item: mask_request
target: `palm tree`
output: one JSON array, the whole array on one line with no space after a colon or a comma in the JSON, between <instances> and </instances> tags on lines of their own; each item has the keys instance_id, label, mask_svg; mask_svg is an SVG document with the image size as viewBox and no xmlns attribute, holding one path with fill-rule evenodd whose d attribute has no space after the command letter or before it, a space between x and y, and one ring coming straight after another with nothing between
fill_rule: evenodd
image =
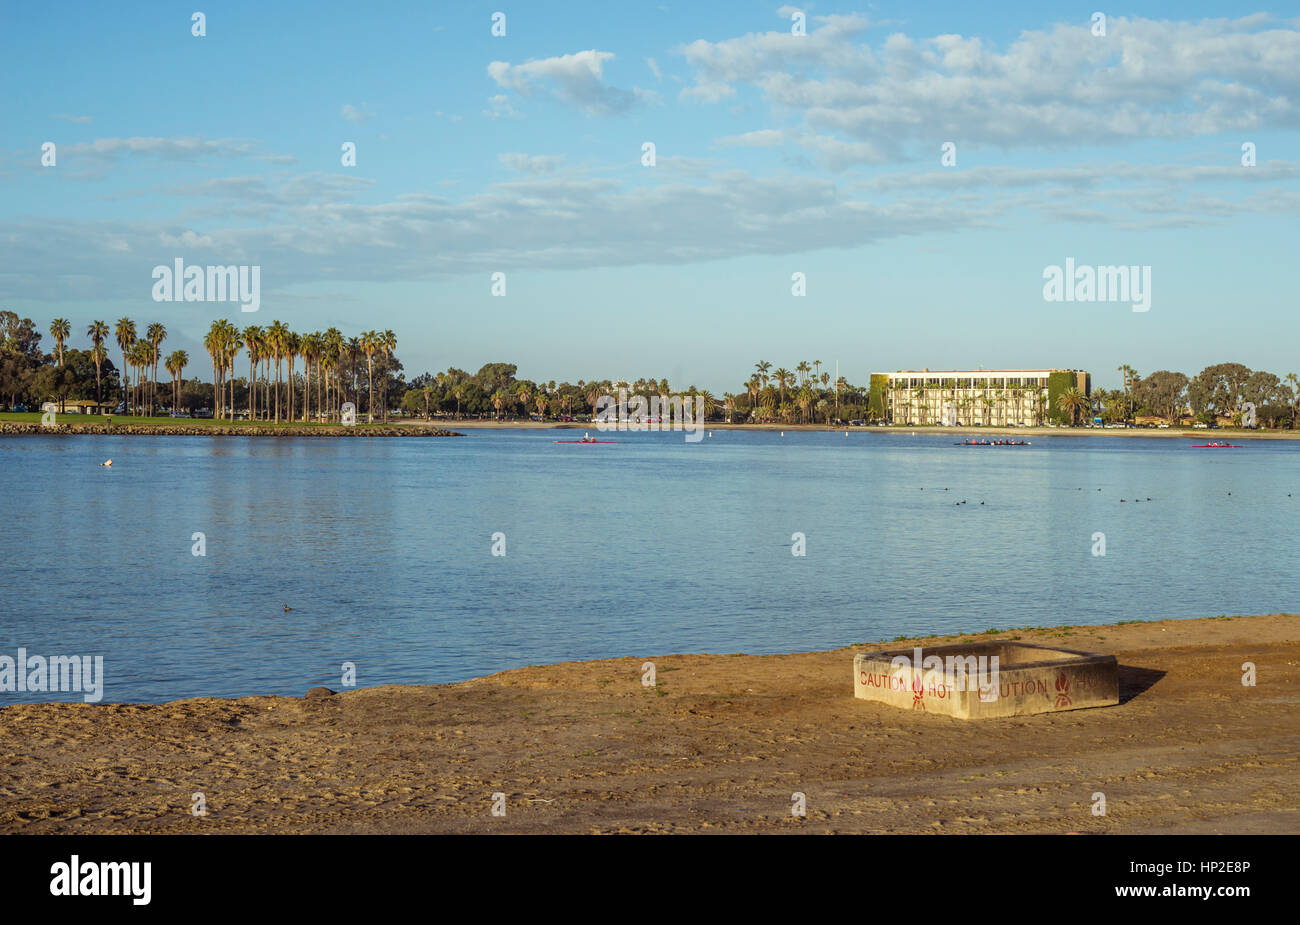
<instances>
[{"instance_id":1,"label":"palm tree","mask_svg":"<svg viewBox=\"0 0 1300 925\"><path fill-rule=\"evenodd\" d=\"M516 385L515 394L522 406L525 414L527 414L528 404L532 396L532 392L527 385L521 382Z\"/></svg>"},{"instance_id":2,"label":"palm tree","mask_svg":"<svg viewBox=\"0 0 1300 925\"><path fill-rule=\"evenodd\" d=\"M512 397L503 389L498 388L492 396L491 401L497 412L498 419L501 419L503 408L513 403Z\"/></svg>"},{"instance_id":3,"label":"palm tree","mask_svg":"<svg viewBox=\"0 0 1300 925\"><path fill-rule=\"evenodd\" d=\"M710 391L704 390L698 392L696 396L696 407L702 409L705 421L713 412L717 406L717 401Z\"/></svg>"},{"instance_id":4,"label":"palm tree","mask_svg":"<svg viewBox=\"0 0 1300 925\"><path fill-rule=\"evenodd\" d=\"M102 345L109 333L109 328L105 322L98 320L91 322L87 329L87 334L92 340L92 358L96 368L96 403L102 402L101 385L101 376L102 364L107 355Z\"/></svg>"},{"instance_id":5,"label":"palm tree","mask_svg":"<svg viewBox=\"0 0 1300 925\"><path fill-rule=\"evenodd\" d=\"M386 363L383 380L383 418L385 425L388 420L388 398L387 393L389 372L386 365L391 359L395 351L397 340L393 331L389 329L379 335L378 346L384 356Z\"/></svg>"},{"instance_id":6,"label":"palm tree","mask_svg":"<svg viewBox=\"0 0 1300 925\"><path fill-rule=\"evenodd\" d=\"M124 405L128 404L129 398L128 392L129 376L126 371L127 367L126 354L137 338L135 323L127 317L123 317L115 324L115 337L123 356L122 392ZM130 414L130 407L125 407L126 412Z\"/></svg>"},{"instance_id":7,"label":"palm tree","mask_svg":"<svg viewBox=\"0 0 1300 925\"><path fill-rule=\"evenodd\" d=\"M549 401L548 395L543 391L539 389L534 397L534 401L537 408L540 420L545 420L545 414Z\"/></svg>"},{"instance_id":8,"label":"palm tree","mask_svg":"<svg viewBox=\"0 0 1300 925\"><path fill-rule=\"evenodd\" d=\"M593 381L587 385L584 394L584 398L591 407L593 417L595 416L598 403L600 398L607 394L607 390L598 382Z\"/></svg>"},{"instance_id":9,"label":"palm tree","mask_svg":"<svg viewBox=\"0 0 1300 925\"><path fill-rule=\"evenodd\" d=\"M55 318L51 324L49 330L56 343L56 350L58 357L58 366L62 367L64 358L64 342L69 335L71 330L69 322L63 318Z\"/></svg>"},{"instance_id":10,"label":"palm tree","mask_svg":"<svg viewBox=\"0 0 1300 925\"><path fill-rule=\"evenodd\" d=\"M727 423L730 424L733 420L733 416L738 396L734 393L726 392L723 397L724 405L727 417Z\"/></svg>"},{"instance_id":11,"label":"palm tree","mask_svg":"<svg viewBox=\"0 0 1300 925\"><path fill-rule=\"evenodd\" d=\"M1300 398L1300 378L1293 372L1286 375L1285 379L1292 389L1292 399L1290 403L1291 417L1292 426L1294 429L1297 413L1297 399Z\"/></svg>"},{"instance_id":12,"label":"palm tree","mask_svg":"<svg viewBox=\"0 0 1300 925\"><path fill-rule=\"evenodd\" d=\"M307 423L310 419L310 402L312 370L313 366L318 366L321 348L320 332L302 335L301 342L301 348L304 361L304 376L303 407L302 420ZM316 379L319 385L319 371Z\"/></svg>"},{"instance_id":13,"label":"palm tree","mask_svg":"<svg viewBox=\"0 0 1300 925\"><path fill-rule=\"evenodd\" d=\"M792 372L782 367L773 371L772 375L778 385L780 402L784 405L784 395L786 387L789 383L793 376Z\"/></svg>"},{"instance_id":14,"label":"palm tree","mask_svg":"<svg viewBox=\"0 0 1300 925\"><path fill-rule=\"evenodd\" d=\"M806 361L801 361L796 367L796 372L798 373L801 382L806 380L807 375L811 368L810 364Z\"/></svg>"},{"instance_id":15,"label":"palm tree","mask_svg":"<svg viewBox=\"0 0 1300 925\"><path fill-rule=\"evenodd\" d=\"M127 355L127 361L140 377L137 382L141 381L145 370L149 367L152 356L150 345L144 340L138 340L132 344ZM144 403L143 390L137 392L136 408L141 408Z\"/></svg>"},{"instance_id":16,"label":"palm tree","mask_svg":"<svg viewBox=\"0 0 1300 925\"><path fill-rule=\"evenodd\" d=\"M277 424L280 420L280 395L281 361L284 356L289 332L286 326L278 320L273 320L265 336L265 346L269 353L269 360L274 362L274 385L273 406L274 420Z\"/></svg>"},{"instance_id":17,"label":"palm tree","mask_svg":"<svg viewBox=\"0 0 1300 925\"><path fill-rule=\"evenodd\" d=\"M171 410L175 412L179 404L181 377L189 359L186 351L178 350L171 353L166 359L164 366L166 370L173 377Z\"/></svg>"},{"instance_id":18,"label":"palm tree","mask_svg":"<svg viewBox=\"0 0 1300 925\"><path fill-rule=\"evenodd\" d=\"M221 401L220 374L224 362L219 362L218 357L222 354L224 333L220 321L213 321L203 341L204 346L211 358L213 366L213 419L221 418Z\"/></svg>"},{"instance_id":19,"label":"palm tree","mask_svg":"<svg viewBox=\"0 0 1300 925\"><path fill-rule=\"evenodd\" d=\"M1088 406L1088 399L1076 388L1071 388L1064 391L1058 398L1058 409L1071 415L1071 425L1077 424L1078 414Z\"/></svg>"},{"instance_id":20,"label":"palm tree","mask_svg":"<svg viewBox=\"0 0 1300 925\"><path fill-rule=\"evenodd\" d=\"M749 404L751 417L753 417L754 412L757 407L759 393L762 387L762 381L760 375L756 373L751 375L746 384L749 397Z\"/></svg>"},{"instance_id":21,"label":"palm tree","mask_svg":"<svg viewBox=\"0 0 1300 925\"><path fill-rule=\"evenodd\" d=\"M248 356L249 366L249 384L248 407L250 421L257 420L256 405L256 368L260 361L263 347L263 332L260 326L254 325L248 325L243 332L244 345Z\"/></svg>"},{"instance_id":22,"label":"palm tree","mask_svg":"<svg viewBox=\"0 0 1300 925\"><path fill-rule=\"evenodd\" d=\"M805 423L813 403L814 395L813 391L806 382L799 389L795 396L795 400L801 411L801 423Z\"/></svg>"},{"instance_id":23,"label":"palm tree","mask_svg":"<svg viewBox=\"0 0 1300 925\"><path fill-rule=\"evenodd\" d=\"M155 392L157 380L157 368L160 355L159 347L162 341L166 339L167 333L165 326L160 322L153 322L146 327L146 337L149 343L152 362L152 380L150 388L149 405L151 413L156 403L156 397Z\"/></svg>"},{"instance_id":24,"label":"palm tree","mask_svg":"<svg viewBox=\"0 0 1300 925\"><path fill-rule=\"evenodd\" d=\"M334 327L330 327L323 336L324 354L321 361L327 375L326 388L326 405L336 410L340 403L340 369L344 348L344 339L340 331ZM329 389L331 378L334 386L334 401L332 407L329 399Z\"/></svg>"},{"instance_id":25,"label":"palm tree","mask_svg":"<svg viewBox=\"0 0 1300 925\"><path fill-rule=\"evenodd\" d=\"M755 367L762 386L766 386L768 382L768 373L771 368L772 363L765 361L761 361L755 365Z\"/></svg>"},{"instance_id":26,"label":"palm tree","mask_svg":"<svg viewBox=\"0 0 1300 925\"><path fill-rule=\"evenodd\" d=\"M286 328L284 339L284 350L287 363L286 396L287 402L286 421L294 421L294 368L295 360L301 353L301 339L299 335Z\"/></svg>"},{"instance_id":27,"label":"palm tree","mask_svg":"<svg viewBox=\"0 0 1300 925\"><path fill-rule=\"evenodd\" d=\"M379 347L379 334L372 330L363 333L359 339L360 350L366 355L368 371L368 401L369 405L368 422L373 423L373 355Z\"/></svg>"},{"instance_id":28,"label":"palm tree","mask_svg":"<svg viewBox=\"0 0 1300 925\"><path fill-rule=\"evenodd\" d=\"M1123 364L1116 370L1121 373L1128 411L1128 417L1132 415L1131 391L1130 386L1137 380L1137 371L1131 366L1127 364Z\"/></svg>"},{"instance_id":29,"label":"palm tree","mask_svg":"<svg viewBox=\"0 0 1300 925\"><path fill-rule=\"evenodd\" d=\"M360 337L353 337L346 340L344 347L347 358L346 368L351 380L350 396L354 402L359 399L357 379L359 359L364 352ZM348 394L345 388L345 394Z\"/></svg>"},{"instance_id":30,"label":"palm tree","mask_svg":"<svg viewBox=\"0 0 1300 925\"><path fill-rule=\"evenodd\" d=\"M240 329L228 321L224 322L225 342L224 356L226 365L229 370L229 389L230 393L229 408L232 420L234 419L235 399L235 363L239 352L244 346Z\"/></svg>"}]
</instances>

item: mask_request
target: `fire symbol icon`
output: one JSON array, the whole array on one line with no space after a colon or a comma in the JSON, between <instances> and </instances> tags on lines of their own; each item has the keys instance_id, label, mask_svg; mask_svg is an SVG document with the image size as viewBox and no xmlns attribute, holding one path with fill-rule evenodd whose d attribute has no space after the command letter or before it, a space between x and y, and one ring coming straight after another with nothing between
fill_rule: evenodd
<instances>
[{"instance_id":1,"label":"fire symbol icon","mask_svg":"<svg viewBox=\"0 0 1300 925\"><path fill-rule=\"evenodd\" d=\"M1056 680L1055 686L1058 693L1054 704L1055 708L1061 708L1070 707L1072 703L1069 693L1069 682L1065 675L1061 672Z\"/></svg>"},{"instance_id":2,"label":"fire symbol icon","mask_svg":"<svg viewBox=\"0 0 1300 925\"><path fill-rule=\"evenodd\" d=\"M923 680L920 674L914 671L912 675L912 688L914 696L912 707L914 710L919 709L925 711L925 706L923 701L924 695L923 684Z\"/></svg>"}]
</instances>

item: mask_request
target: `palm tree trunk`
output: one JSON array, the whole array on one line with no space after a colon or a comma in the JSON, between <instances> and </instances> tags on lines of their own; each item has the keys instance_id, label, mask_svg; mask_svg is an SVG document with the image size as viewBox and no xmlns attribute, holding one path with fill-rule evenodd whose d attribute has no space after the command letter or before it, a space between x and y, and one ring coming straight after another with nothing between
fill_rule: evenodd
<instances>
[{"instance_id":1,"label":"palm tree trunk","mask_svg":"<svg viewBox=\"0 0 1300 925\"><path fill-rule=\"evenodd\" d=\"M368 403L369 407L368 418L368 423L373 423L373 370L372 357L368 355Z\"/></svg>"}]
</instances>

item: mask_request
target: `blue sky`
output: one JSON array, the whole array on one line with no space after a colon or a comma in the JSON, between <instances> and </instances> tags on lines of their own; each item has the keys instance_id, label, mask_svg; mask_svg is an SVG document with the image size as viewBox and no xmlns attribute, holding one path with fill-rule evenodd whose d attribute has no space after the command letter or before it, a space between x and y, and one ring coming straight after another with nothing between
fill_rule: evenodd
<instances>
[{"instance_id":1,"label":"blue sky","mask_svg":"<svg viewBox=\"0 0 1300 925\"><path fill-rule=\"evenodd\" d=\"M674 385L735 391L759 358L788 367L814 359L860 383L871 369L1062 366L1091 369L1096 385L1117 386L1119 364L1192 372L1228 360L1282 374L1299 369L1294 267L1300 191L1300 22L1294 5L1264 11L1204 3L1138 4L1107 11L1106 36L1092 35L1089 7L1003 3L993 15L967 3L804 6L807 35L791 36L792 6L747 2L687 4L496 3L201 4L208 35L191 36L190 11L168 3L0 5L0 305L47 324L62 314L79 336L91 318L165 322L169 347L203 357L199 339L213 317L266 325L276 317L298 330L393 328L407 373L509 360L534 379L668 377ZM229 304L152 302L152 268L181 256L188 264L260 265L263 307L253 314ZM1135 314L1127 304L1044 302L1042 271L1070 257L1080 264L1152 266L1152 310ZM340 165L340 144L357 144L356 167ZM491 296L491 273L506 273L507 296ZM41 166L41 144L57 144L57 166ZM791 273L806 274L807 296L791 296ZM956 144L957 165L940 166L942 143ZM491 36L493 12L506 13L506 36ZM1242 143L1255 144L1257 167L1242 167ZM656 166L641 165L644 141L656 144Z\"/></svg>"}]
</instances>

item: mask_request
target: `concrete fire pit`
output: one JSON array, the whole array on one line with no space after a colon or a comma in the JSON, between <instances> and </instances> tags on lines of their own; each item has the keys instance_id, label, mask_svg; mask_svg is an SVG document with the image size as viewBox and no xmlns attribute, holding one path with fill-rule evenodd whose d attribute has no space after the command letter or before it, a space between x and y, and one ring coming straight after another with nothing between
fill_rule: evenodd
<instances>
[{"instance_id":1,"label":"concrete fire pit","mask_svg":"<svg viewBox=\"0 0 1300 925\"><path fill-rule=\"evenodd\" d=\"M905 708L967 719L1006 717L1118 704L1118 665L1115 656L1005 641L990 641L858 654L854 659L854 697Z\"/></svg>"}]
</instances>

